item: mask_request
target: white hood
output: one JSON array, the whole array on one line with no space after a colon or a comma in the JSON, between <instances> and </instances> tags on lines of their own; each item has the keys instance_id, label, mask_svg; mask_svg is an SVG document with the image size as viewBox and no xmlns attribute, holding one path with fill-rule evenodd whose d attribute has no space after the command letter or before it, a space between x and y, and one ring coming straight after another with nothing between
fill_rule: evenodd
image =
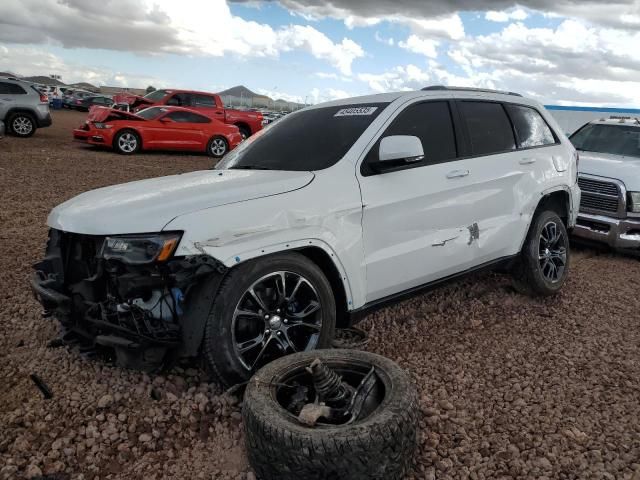
<instances>
[{"instance_id":1,"label":"white hood","mask_svg":"<svg viewBox=\"0 0 640 480\"><path fill-rule=\"evenodd\" d=\"M620 180L625 184L628 191L640 191L640 158L584 151L579 152L580 157L579 172L581 173L611 178Z\"/></svg>"},{"instance_id":2,"label":"white hood","mask_svg":"<svg viewBox=\"0 0 640 480\"><path fill-rule=\"evenodd\" d=\"M81 194L55 207L50 214L47 222L50 227L69 232L98 235L157 232L178 216L207 208L280 194L303 188L313 180L314 175L310 172L247 170L208 170L132 182L98 189Z\"/></svg>"}]
</instances>

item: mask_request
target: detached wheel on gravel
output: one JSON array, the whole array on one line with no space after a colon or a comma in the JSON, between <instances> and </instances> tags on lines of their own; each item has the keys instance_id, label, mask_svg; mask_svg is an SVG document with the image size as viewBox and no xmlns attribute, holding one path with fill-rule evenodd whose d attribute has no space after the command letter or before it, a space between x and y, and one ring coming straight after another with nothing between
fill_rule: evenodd
<instances>
[{"instance_id":1,"label":"detached wheel on gravel","mask_svg":"<svg viewBox=\"0 0 640 480\"><path fill-rule=\"evenodd\" d=\"M243 417L249 461L257 476L263 480L354 480L377 479L392 480L404 478L411 464L417 441L417 397L408 375L393 361L375 354L352 350L323 350L296 354L279 359L263 367L249 382L243 402ZM345 388L351 392L351 399L357 398L361 408L344 416L336 409L324 416L313 415L312 426L302 412L312 402L311 411L324 408L318 399L333 398L322 403L334 406L344 393ZM334 373L318 378L315 367L316 359ZM338 384L342 385L342 393L338 393ZM362 384L366 389L357 389ZM336 374L341 378L336 382Z\"/></svg>"},{"instance_id":2,"label":"detached wheel on gravel","mask_svg":"<svg viewBox=\"0 0 640 480\"><path fill-rule=\"evenodd\" d=\"M115 135L113 142L113 148L119 153L125 155L130 155L135 153L139 151L141 147L141 141L140 137L137 133L132 130L122 130Z\"/></svg>"},{"instance_id":3,"label":"detached wheel on gravel","mask_svg":"<svg viewBox=\"0 0 640 480\"><path fill-rule=\"evenodd\" d=\"M33 116L27 113L14 113L9 117L8 124L11 131L15 136L24 138L32 136L35 132L36 126Z\"/></svg>"},{"instance_id":4,"label":"detached wheel on gravel","mask_svg":"<svg viewBox=\"0 0 640 480\"><path fill-rule=\"evenodd\" d=\"M225 138L221 136L217 136L210 139L207 148L207 153L211 156L215 158L220 158L224 156L228 151L228 144Z\"/></svg>"},{"instance_id":5,"label":"detached wheel on gravel","mask_svg":"<svg viewBox=\"0 0 640 480\"><path fill-rule=\"evenodd\" d=\"M330 347L334 335L336 315L336 307L331 286L320 268L302 254L291 252L272 255L238 265L230 271L221 284L207 319L202 349L206 364L210 372L227 386L233 385L247 381L255 371L268 362L287 354Z\"/></svg>"},{"instance_id":6,"label":"detached wheel on gravel","mask_svg":"<svg viewBox=\"0 0 640 480\"><path fill-rule=\"evenodd\" d=\"M521 252L519 261L515 268L514 275L516 287L520 292L543 296L555 295L563 286L568 276L570 252L567 231L562 219L553 211L542 211L534 218Z\"/></svg>"}]
</instances>

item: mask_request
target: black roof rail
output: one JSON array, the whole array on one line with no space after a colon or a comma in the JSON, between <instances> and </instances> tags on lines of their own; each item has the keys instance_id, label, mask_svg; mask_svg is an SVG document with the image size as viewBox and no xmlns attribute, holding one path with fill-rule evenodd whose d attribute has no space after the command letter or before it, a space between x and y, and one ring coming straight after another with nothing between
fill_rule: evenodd
<instances>
[{"instance_id":1,"label":"black roof rail","mask_svg":"<svg viewBox=\"0 0 640 480\"><path fill-rule=\"evenodd\" d=\"M450 87L442 85L435 85L431 86L428 86L421 89L423 91L436 91L440 90L445 91L459 91L480 92L487 93L502 94L514 96L522 97L522 95L518 93L513 92L496 90L488 89L475 88L461 87Z\"/></svg>"}]
</instances>

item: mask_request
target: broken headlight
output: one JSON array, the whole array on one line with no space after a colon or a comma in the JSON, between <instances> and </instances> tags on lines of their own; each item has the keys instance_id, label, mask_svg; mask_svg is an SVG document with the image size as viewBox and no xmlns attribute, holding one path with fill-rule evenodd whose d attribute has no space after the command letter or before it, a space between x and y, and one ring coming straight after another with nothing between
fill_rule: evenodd
<instances>
[{"instance_id":1,"label":"broken headlight","mask_svg":"<svg viewBox=\"0 0 640 480\"><path fill-rule=\"evenodd\" d=\"M180 240L181 233L171 232L163 233L142 235L110 236L105 238L101 249L100 256L107 260L118 260L131 265L137 265L146 264L154 262L163 262L171 258Z\"/></svg>"},{"instance_id":2,"label":"broken headlight","mask_svg":"<svg viewBox=\"0 0 640 480\"><path fill-rule=\"evenodd\" d=\"M94 124L93 124L96 129L109 129L113 128L113 125L99 122L94 122Z\"/></svg>"}]
</instances>

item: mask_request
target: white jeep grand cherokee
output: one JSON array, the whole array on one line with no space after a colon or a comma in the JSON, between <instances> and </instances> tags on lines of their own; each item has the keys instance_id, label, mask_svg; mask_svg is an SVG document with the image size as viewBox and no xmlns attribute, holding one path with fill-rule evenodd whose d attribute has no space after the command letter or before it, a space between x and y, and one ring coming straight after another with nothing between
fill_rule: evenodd
<instances>
[{"instance_id":1,"label":"white jeep grand cherokee","mask_svg":"<svg viewBox=\"0 0 640 480\"><path fill-rule=\"evenodd\" d=\"M640 119L625 117L612 117L588 123L571 136L570 140L580 152L579 183L583 193L576 227L573 233L579 238L608 244L612 248L640 250Z\"/></svg>"},{"instance_id":2,"label":"white jeep grand cherokee","mask_svg":"<svg viewBox=\"0 0 640 480\"><path fill-rule=\"evenodd\" d=\"M567 278L569 256L567 230L575 225L579 195L575 149L540 104L511 93L432 87L420 91L366 96L317 105L290 115L246 141L212 170L134 182L86 192L56 207L49 216L50 233L45 260L37 264L31 287L47 312L58 317L68 338L114 354L120 365L149 369L157 368L178 357L202 356L210 369L226 384L241 382L266 361L287 353L330 346L336 326L345 326L377 307L474 270L507 265L512 269L520 286L540 296L557 293Z\"/></svg>"}]
</instances>

